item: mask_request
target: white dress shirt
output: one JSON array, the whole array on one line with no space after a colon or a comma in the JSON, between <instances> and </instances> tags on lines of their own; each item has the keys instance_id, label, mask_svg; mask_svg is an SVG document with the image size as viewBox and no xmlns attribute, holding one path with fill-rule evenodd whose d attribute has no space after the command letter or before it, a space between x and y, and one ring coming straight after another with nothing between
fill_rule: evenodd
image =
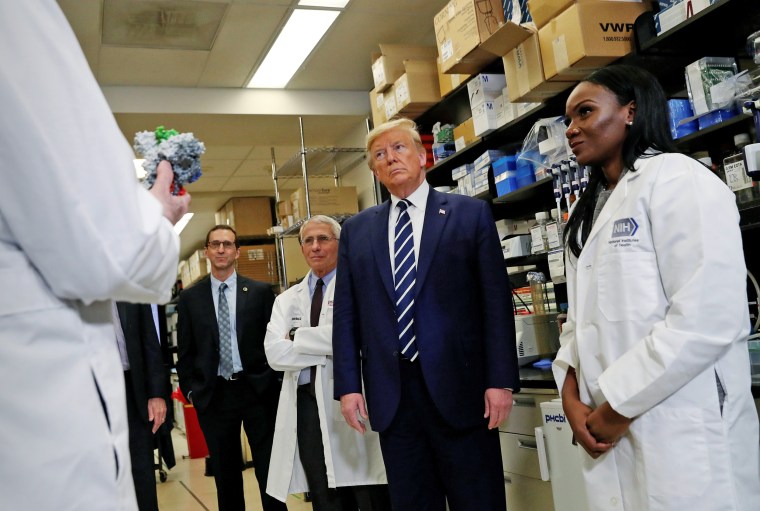
<instances>
[{"instance_id":1,"label":"white dress shirt","mask_svg":"<svg viewBox=\"0 0 760 511\"><path fill-rule=\"evenodd\" d=\"M424 181L407 199L411 204L407 209L412 225L413 232L415 264L418 262L423 228L425 211L430 188L429 184ZM399 210L396 206L401 199L395 195L391 195L391 205L389 217L388 231L389 249L391 268L392 274L395 270L394 252L395 225L399 215Z\"/></svg>"}]
</instances>

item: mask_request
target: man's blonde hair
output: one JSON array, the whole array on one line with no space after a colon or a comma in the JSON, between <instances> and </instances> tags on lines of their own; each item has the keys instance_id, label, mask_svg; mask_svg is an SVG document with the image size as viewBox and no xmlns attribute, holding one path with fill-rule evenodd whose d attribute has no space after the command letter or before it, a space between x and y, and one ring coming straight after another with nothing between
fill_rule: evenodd
<instances>
[{"instance_id":1,"label":"man's blonde hair","mask_svg":"<svg viewBox=\"0 0 760 511\"><path fill-rule=\"evenodd\" d=\"M423 145L419 134L415 122L406 118L399 118L379 125L369 132L366 138L366 146L367 158L370 168L374 170L374 164L371 147L375 140L389 131L400 130L408 133L417 147L418 151L425 152L425 149Z\"/></svg>"}]
</instances>

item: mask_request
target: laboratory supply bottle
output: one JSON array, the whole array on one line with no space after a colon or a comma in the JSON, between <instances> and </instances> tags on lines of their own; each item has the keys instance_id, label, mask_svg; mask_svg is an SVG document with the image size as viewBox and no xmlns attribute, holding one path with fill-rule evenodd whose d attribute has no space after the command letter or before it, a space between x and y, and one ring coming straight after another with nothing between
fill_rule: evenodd
<instances>
[{"instance_id":1,"label":"laboratory supply bottle","mask_svg":"<svg viewBox=\"0 0 760 511\"><path fill-rule=\"evenodd\" d=\"M544 287L546 279L542 272L528 272L527 278L530 288L532 306L533 310L533 314L546 314L546 309L544 295Z\"/></svg>"},{"instance_id":2,"label":"laboratory supply bottle","mask_svg":"<svg viewBox=\"0 0 760 511\"><path fill-rule=\"evenodd\" d=\"M535 214L536 224L530 229L532 250L531 250L533 254L543 253L547 251L547 234L546 227L549 220L549 214L546 212L539 212Z\"/></svg>"},{"instance_id":3,"label":"laboratory supply bottle","mask_svg":"<svg viewBox=\"0 0 760 511\"><path fill-rule=\"evenodd\" d=\"M553 209L550 211L551 219L546 225L547 241L546 246L548 251L556 250L562 248L562 238L563 228L561 216L561 211L557 209Z\"/></svg>"},{"instance_id":4,"label":"laboratory supply bottle","mask_svg":"<svg viewBox=\"0 0 760 511\"><path fill-rule=\"evenodd\" d=\"M734 136L735 150L723 160L723 168L726 178L726 182L731 189L736 195L737 203L744 203L760 196L757 185L747 174L745 168L743 151L744 147L750 143L750 138L748 134L742 133Z\"/></svg>"}]
</instances>

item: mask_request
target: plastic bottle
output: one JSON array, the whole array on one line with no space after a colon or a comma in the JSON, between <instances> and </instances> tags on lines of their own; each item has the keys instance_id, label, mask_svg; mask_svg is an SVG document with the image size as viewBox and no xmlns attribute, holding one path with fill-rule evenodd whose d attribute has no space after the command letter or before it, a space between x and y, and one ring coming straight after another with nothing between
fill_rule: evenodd
<instances>
[{"instance_id":1,"label":"plastic bottle","mask_svg":"<svg viewBox=\"0 0 760 511\"><path fill-rule=\"evenodd\" d=\"M750 177L746 173L744 161L743 148L750 143L750 136L745 133L734 135L735 150L723 160L723 168L726 178L726 182L736 195L736 199L738 203L742 203L750 201L755 198L760 197L757 186Z\"/></svg>"},{"instance_id":2,"label":"plastic bottle","mask_svg":"<svg viewBox=\"0 0 760 511\"><path fill-rule=\"evenodd\" d=\"M562 239L562 234L563 230L562 228L561 211L557 209L552 209L550 213L551 215L551 221L548 222L546 227L547 237L547 250L550 251L562 248L563 244Z\"/></svg>"},{"instance_id":3,"label":"plastic bottle","mask_svg":"<svg viewBox=\"0 0 760 511\"><path fill-rule=\"evenodd\" d=\"M535 254L542 253L547 251L547 233L546 229L549 219L549 214L546 212L539 212L534 215L537 223L530 231L531 235L532 253Z\"/></svg>"}]
</instances>

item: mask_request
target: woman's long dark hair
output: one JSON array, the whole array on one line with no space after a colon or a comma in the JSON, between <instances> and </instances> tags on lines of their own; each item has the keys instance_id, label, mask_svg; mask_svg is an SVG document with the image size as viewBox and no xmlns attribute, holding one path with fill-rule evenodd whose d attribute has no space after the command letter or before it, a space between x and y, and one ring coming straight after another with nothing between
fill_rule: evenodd
<instances>
[{"instance_id":1,"label":"woman's long dark hair","mask_svg":"<svg viewBox=\"0 0 760 511\"><path fill-rule=\"evenodd\" d=\"M619 105L623 106L633 101L636 106L635 120L629 128L622 149L623 165L629 171L635 171L634 162L645 154L648 149L653 149L656 153L679 152L673 142L669 127L667 100L664 92L654 75L639 67L621 64L602 68L592 73L584 81L605 87L616 96ZM605 180L600 167L591 167L588 188L578 200L565 228L564 237L565 244L575 256L579 256L591 230L597 190ZM579 230L581 235L579 241L578 236Z\"/></svg>"}]
</instances>

